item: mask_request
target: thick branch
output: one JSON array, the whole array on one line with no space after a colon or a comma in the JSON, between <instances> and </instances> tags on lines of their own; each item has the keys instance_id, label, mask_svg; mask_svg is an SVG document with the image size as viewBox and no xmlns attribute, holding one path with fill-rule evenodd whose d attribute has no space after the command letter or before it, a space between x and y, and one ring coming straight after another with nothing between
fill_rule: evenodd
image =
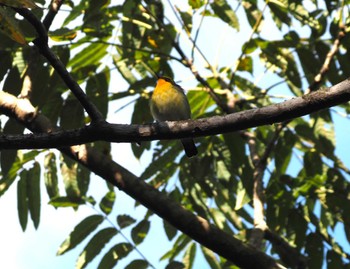
<instances>
[{"instance_id":1,"label":"thick branch","mask_svg":"<svg viewBox=\"0 0 350 269\"><path fill-rule=\"evenodd\" d=\"M242 130L253 127L276 123L285 121L302 116L327 108L350 101L350 80L348 79L337 85L280 103L257 109L253 109L239 112L223 116L217 116L203 119L173 122L166 122L157 124L139 125L109 124L104 122L79 129L62 132L55 132L48 134L35 135L5 136L0 137L0 149L18 149L51 148L81 144L101 140L112 142L130 142L147 141L161 139L177 139L185 137L195 137L212 135ZM2 97L5 93L1 91L0 96L0 108L3 113L9 112L1 101Z\"/></svg>"},{"instance_id":2,"label":"thick branch","mask_svg":"<svg viewBox=\"0 0 350 269\"><path fill-rule=\"evenodd\" d=\"M108 156L104 155L92 148L84 145L80 146L60 148L61 151L82 164L93 172L120 189L181 231L208 248L241 267L252 269L257 268L261 269L268 268L284 268L264 253L256 250L244 244L239 240L232 236L222 231L204 219L195 215L178 204L171 199L165 194L152 187L121 166L111 160ZM48 119L44 116L39 114L34 117L35 109L28 104L24 107L19 106L20 99L8 94L6 109L12 108L11 115L24 124L27 128L36 133L47 132L53 129Z\"/></svg>"}]
</instances>

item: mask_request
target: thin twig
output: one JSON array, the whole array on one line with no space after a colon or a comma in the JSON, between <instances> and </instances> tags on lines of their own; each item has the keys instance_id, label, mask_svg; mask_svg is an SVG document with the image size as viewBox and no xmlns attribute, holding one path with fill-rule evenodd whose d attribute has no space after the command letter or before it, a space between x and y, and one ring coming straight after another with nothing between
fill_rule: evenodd
<instances>
[{"instance_id":1,"label":"thin twig","mask_svg":"<svg viewBox=\"0 0 350 269\"><path fill-rule=\"evenodd\" d=\"M47 30L49 29L60 8L64 1L65 0L52 0L50 4L49 10L45 17L43 21L43 24Z\"/></svg>"},{"instance_id":2,"label":"thin twig","mask_svg":"<svg viewBox=\"0 0 350 269\"><path fill-rule=\"evenodd\" d=\"M194 59L194 53L196 45L197 39L199 35L199 32L202 26L204 20L205 14L206 11L209 3L209 0L207 0L204 7L204 11L202 13L201 19L197 29L193 40L193 44L191 52L191 59Z\"/></svg>"},{"instance_id":3,"label":"thin twig","mask_svg":"<svg viewBox=\"0 0 350 269\"><path fill-rule=\"evenodd\" d=\"M346 34L344 25L340 25L340 30L338 34L336 39L334 40L333 45L331 49L328 53L324 62L318 74L314 77L314 81L313 82L305 92L305 94L306 94L319 88L321 82L328 71L330 67L330 65L334 57L339 50L339 47L341 43L341 41L345 36Z\"/></svg>"},{"instance_id":4,"label":"thin twig","mask_svg":"<svg viewBox=\"0 0 350 269\"><path fill-rule=\"evenodd\" d=\"M268 4L268 1L266 1L264 6L251 32L247 42L245 42L244 46L243 46L241 54L237 60L236 63L235 67L232 72L231 78L229 84L230 87L233 84L236 72L237 72L239 65L240 62L245 54L247 48L247 44L251 41L254 35L258 29L262 21L264 12Z\"/></svg>"},{"instance_id":5,"label":"thin twig","mask_svg":"<svg viewBox=\"0 0 350 269\"><path fill-rule=\"evenodd\" d=\"M182 20L178 14L178 13L174 8L170 1L171 0L167 0L169 5L173 12L175 16L184 29L187 34L187 36L189 40L192 44L192 50L196 50L208 66L212 71L214 73L216 73L216 71L212 66L204 54L201 50L196 44L194 40L192 38L189 30ZM193 54L192 53L191 60L193 63L194 59ZM163 27L165 30L164 24Z\"/></svg>"}]
</instances>

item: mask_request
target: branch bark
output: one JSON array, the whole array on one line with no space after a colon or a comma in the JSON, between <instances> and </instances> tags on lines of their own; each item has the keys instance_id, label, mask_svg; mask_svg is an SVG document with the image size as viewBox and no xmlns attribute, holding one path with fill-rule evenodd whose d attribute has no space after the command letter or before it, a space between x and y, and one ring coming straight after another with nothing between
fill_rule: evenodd
<instances>
[{"instance_id":1,"label":"branch bark","mask_svg":"<svg viewBox=\"0 0 350 269\"><path fill-rule=\"evenodd\" d=\"M327 108L350 101L350 79L346 79L338 84L331 87L312 92L306 95L289 100L282 103L272 105L261 108L248 110L226 115L200 119L183 121L158 123L142 125L110 124L106 122L102 122L79 129L66 131L54 132L48 134L30 135L4 135L0 137L0 149L20 149L53 148L82 144L100 140L112 142L134 142L156 140L177 139L187 137L196 137L212 135L243 130L250 128L289 120L306 115ZM6 93L0 92L0 103L1 111L6 114L12 112L7 109L5 103L1 101Z\"/></svg>"}]
</instances>

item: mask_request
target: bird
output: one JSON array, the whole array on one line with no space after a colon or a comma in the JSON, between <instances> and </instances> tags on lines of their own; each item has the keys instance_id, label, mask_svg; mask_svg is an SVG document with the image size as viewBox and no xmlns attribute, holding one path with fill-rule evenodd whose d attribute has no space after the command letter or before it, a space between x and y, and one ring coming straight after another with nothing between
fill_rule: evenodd
<instances>
[{"instance_id":1,"label":"bird","mask_svg":"<svg viewBox=\"0 0 350 269\"><path fill-rule=\"evenodd\" d=\"M160 76L162 77L158 77L157 83L150 100L150 110L152 115L155 120L159 122L170 121L175 121L191 119L191 111L189 103L183 89L170 78L165 76ZM198 152L196 146L192 138L182 138L181 142L184 148L185 152L188 157L194 157Z\"/></svg>"}]
</instances>

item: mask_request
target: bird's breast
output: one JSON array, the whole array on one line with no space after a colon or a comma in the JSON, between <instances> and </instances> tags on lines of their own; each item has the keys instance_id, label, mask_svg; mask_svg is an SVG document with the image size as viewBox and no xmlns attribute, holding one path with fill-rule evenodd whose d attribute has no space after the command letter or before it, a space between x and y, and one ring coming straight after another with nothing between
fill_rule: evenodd
<instances>
[{"instance_id":1,"label":"bird's breast","mask_svg":"<svg viewBox=\"0 0 350 269\"><path fill-rule=\"evenodd\" d=\"M154 118L159 121L169 121L182 120L189 119L191 115L190 114L190 110L188 102L185 95L181 92L171 87L167 89L161 88L155 90L152 96L151 107L151 111Z\"/></svg>"}]
</instances>

